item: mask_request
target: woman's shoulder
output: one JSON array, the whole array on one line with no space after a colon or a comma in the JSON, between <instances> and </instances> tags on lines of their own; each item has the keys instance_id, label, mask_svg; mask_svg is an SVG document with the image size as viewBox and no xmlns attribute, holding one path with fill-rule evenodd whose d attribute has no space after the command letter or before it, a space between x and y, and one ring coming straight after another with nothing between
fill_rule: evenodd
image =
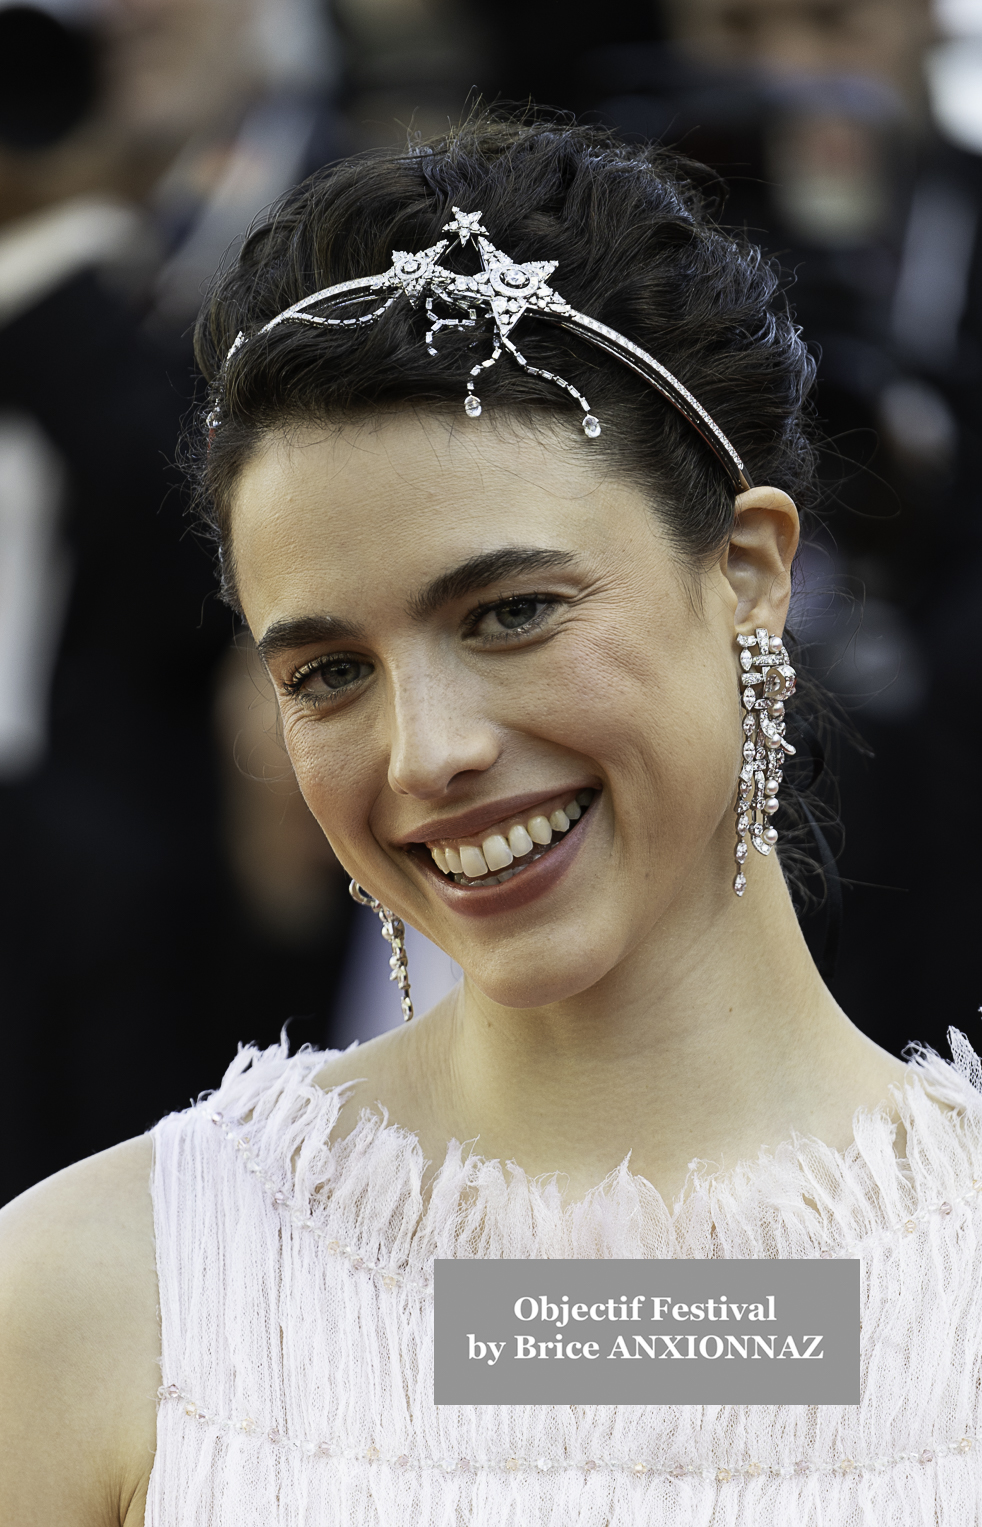
<instances>
[{"instance_id":1,"label":"woman's shoulder","mask_svg":"<svg viewBox=\"0 0 982 1527\"><path fill-rule=\"evenodd\" d=\"M423 1016L345 1051L325 1054L312 1079L332 1098L332 1142L346 1138L365 1117L394 1124L401 1133L415 1138L429 1161L443 1161L450 1139L458 1133L459 1120L446 1116L446 1089L442 1085L448 1030L452 1023L454 996L453 992Z\"/></svg>"},{"instance_id":2,"label":"woman's shoulder","mask_svg":"<svg viewBox=\"0 0 982 1527\"><path fill-rule=\"evenodd\" d=\"M417 1061L418 1040L423 1026L422 1020L414 1032L402 1027L392 1030L342 1051L323 1052L320 1063L312 1078L322 1090L329 1092L340 1090L342 1098L342 1116L363 1107L379 1104L399 1086L418 1086Z\"/></svg>"},{"instance_id":3,"label":"woman's shoulder","mask_svg":"<svg viewBox=\"0 0 982 1527\"><path fill-rule=\"evenodd\" d=\"M11 1520L55 1520L65 1523L142 1523L143 1499L153 1457L159 1350L152 1208L150 1198L151 1142L142 1136L76 1164L37 1185L0 1211L0 1428L5 1440L0 1467L0 1495L12 1508Z\"/></svg>"}]
</instances>

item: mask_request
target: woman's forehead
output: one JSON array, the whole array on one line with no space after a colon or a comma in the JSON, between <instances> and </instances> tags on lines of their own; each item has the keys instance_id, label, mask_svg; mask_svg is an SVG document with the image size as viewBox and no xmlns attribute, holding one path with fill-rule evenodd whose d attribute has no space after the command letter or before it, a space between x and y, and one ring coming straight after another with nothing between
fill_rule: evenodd
<instances>
[{"instance_id":1,"label":"woman's forehead","mask_svg":"<svg viewBox=\"0 0 982 1527\"><path fill-rule=\"evenodd\" d=\"M395 499L421 509L453 497L463 509L470 500L490 497L504 505L514 495L532 490L563 499L593 495L606 475L603 459L570 429L546 425L527 429L506 420L466 419L440 412L403 408L366 419L356 418L332 425L305 425L272 433L244 469L236 492L234 514L247 498L271 494L278 499L285 493L343 512L368 501Z\"/></svg>"},{"instance_id":2,"label":"woman's forehead","mask_svg":"<svg viewBox=\"0 0 982 1527\"><path fill-rule=\"evenodd\" d=\"M233 501L232 538L239 589L244 605L268 609L300 595L325 597L358 587L402 593L420 588L447 571L498 548L516 546L568 553L597 551L612 539L651 535L651 516L634 488L608 478L578 450L536 432L518 433L416 415L397 414L379 423L285 432L271 438L244 468Z\"/></svg>"}]
</instances>

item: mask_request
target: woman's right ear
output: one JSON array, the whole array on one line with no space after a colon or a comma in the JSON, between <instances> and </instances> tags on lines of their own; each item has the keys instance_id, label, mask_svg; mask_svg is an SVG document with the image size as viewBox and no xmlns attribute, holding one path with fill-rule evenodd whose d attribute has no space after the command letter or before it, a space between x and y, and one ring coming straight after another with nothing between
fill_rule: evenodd
<instances>
[{"instance_id":1,"label":"woman's right ear","mask_svg":"<svg viewBox=\"0 0 982 1527\"><path fill-rule=\"evenodd\" d=\"M736 595L735 624L738 631L748 632L762 626L775 635L783 631L791 593L791 567L798 544L800 529L798 512L791 498L780 489L764 486L751 489L739 495L735 502L735 520L731 536L721 560L721 570Z\"/></svg>"}]
</instances>

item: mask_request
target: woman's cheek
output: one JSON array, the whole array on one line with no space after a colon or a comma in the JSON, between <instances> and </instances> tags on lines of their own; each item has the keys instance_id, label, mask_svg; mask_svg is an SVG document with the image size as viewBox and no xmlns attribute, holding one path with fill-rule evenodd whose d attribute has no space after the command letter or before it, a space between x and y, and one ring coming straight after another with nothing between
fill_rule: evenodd
<instances>
[{"instance_id":1,"label":"woman's cheek","mask_svg":"<svg viewBox=\"0 0 982 1527\"><path fill-rule=\"evenodd\" d=\"M358 784L365 776L358 750L337 745L340 739L328 739L324 734L326 729L318 718L288 713L283 716L284 741L298 785L308 807L335 848L350 837L345 819L358 815Z\"/></svg>"}]
</instances>

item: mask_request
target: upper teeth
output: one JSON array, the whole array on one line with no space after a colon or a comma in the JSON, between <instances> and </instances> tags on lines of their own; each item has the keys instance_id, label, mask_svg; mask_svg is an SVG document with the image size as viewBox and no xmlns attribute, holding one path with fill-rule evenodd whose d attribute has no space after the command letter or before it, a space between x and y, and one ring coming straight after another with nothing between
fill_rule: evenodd
<instances>
[{"instance_id":1,"label":"upper teeth","mask_svg":"<svg viewBox=\"0 0 982 1527\"><path fill-rule=\"evenodd\" d=\"M525 824L514 824L506 834L502 831L492 832L479 846L465 843L430 847L432 858L443 873L464 876L469 879L476 879L490 873L505 870L516 859L527 855L536 845L545 846L551 842L554 832L563 833L582 814L582 810L593 798L594 790L582 790L562 808L554 809L548 817L540 813L533 814Z\"/></svg>"}]
</instances>

